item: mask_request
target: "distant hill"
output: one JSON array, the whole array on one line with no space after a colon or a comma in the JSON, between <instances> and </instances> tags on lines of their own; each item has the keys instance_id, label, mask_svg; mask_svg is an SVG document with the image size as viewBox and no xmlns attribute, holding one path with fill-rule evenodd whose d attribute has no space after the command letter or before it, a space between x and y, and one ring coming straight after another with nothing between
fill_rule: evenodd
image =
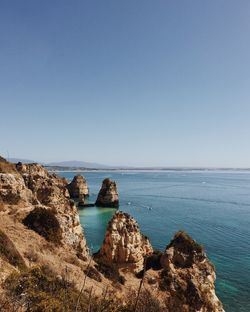
<instances>
[{"instance_id":1,"label":"distant hill","mask_svg":"<svg viewBox=\"0 0 250 312\"><path fill-rule=\"evenodd\" d=\"M36 163L36 161L27 159L17 158L9 158L8 161L14 163L22 162L23 163Z\"/></svg>"},{"instance_id":2,"label":"distant hill","mask_svg":"<svg viewBox=\"0 0 250 312\"><path fill-rule=\"evenodd\" d=\"M56 167L73 168L81 168L100 169L107 169L112 167L105 165L97 163L86 162L82 161L76 161L76 160L57 162L45 163L38 161L28 159L18 158L9 158L8 161L14 163L22 162L23 163L39 163L46 166Z\"/></svg>"},{"instance_id":3,"label":"distant hill","mask_svg":"<svg viewBox=\"0 0 250 312\"><path fill-rule=\"evenodd\" d=\"M105 169L110 168L109 166L101 164L88 162L72 160L73 161L71 161L53 162L45 164L48 166L59 167L66 167L83 168L100 169Z\"/></svg>"}]
</instances>

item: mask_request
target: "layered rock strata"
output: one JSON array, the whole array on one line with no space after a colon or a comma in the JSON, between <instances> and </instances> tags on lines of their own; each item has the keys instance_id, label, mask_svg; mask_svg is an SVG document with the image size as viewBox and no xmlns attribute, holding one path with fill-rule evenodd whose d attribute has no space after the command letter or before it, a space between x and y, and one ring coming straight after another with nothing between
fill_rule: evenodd
<instances>
[{"instance_id":1,"label":"layered rock strata","mask_svg":"<svg viewBox=\"0 0 250 312\"><path fill-rule=\"evenodd\" d=\"M117 188L116 183L108 178L107 178L103 180L101 189L100 189L96 202L96 206L103 207L119 208L119 200Z\"/></svg>"}]
</instances>

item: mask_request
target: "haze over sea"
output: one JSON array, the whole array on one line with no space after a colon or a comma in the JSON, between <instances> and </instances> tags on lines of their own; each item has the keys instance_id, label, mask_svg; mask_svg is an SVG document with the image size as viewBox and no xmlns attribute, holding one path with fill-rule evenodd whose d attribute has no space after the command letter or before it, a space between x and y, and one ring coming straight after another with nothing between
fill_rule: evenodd
<instances>
[{"instance_id":1,"label":"haze over sea","mask_svg":"<svg viewBox=\"0 0 250 312\"><path fill-rule=\"evenodd\" d=\"M90 190L89 202L94 202L101 185L103 179L109 177L117 182L120 198L120 210L127 212L137 220L143 233L149 237L154 247L163 251L176 231L181 229L186 231L195 239L204 246L209 258L216 265L217 277L216 288L217 294L222 301L226 312L250 312L250 299L249 295L250 279L250 171L152 171L148 172L134 171L81 172L86 177ZM80 217L87 239L88 245L96 252L103 240L107 223L111 218L115 210L107 208L91 208L80 209ZM60 172L59 174L71 180L76 172Z\"/></svg>"}]
</instances>

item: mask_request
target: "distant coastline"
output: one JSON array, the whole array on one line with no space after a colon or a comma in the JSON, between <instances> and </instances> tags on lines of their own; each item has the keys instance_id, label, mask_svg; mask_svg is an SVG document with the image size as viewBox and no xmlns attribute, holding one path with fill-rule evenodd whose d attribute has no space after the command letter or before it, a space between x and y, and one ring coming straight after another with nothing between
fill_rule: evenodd
<instances>
[{"instance_id":1,"label":"distant coastline","mask_svg":"<svg viewBox=\"0 0 250 312\"><path fill-rule=\"evenodd\" d=\"M8 161L15 163L21 162L22 163L38 163L45 167L45 168L51 172L71 172L96 171L100 172L105 171L141 171L139 172L148 171L150 172L155 171L163 172L161 171L182 171L186 172L191 171L195 171L199 172L204 171L212 171L210 172L216 171L237 172L241 171L243 172L247 171L248 172L250 171L250 167L210 167L202 166L198 167L178 166L141 166L143 167L120 165L121 166L107 165L98 163L81 161L75 160L56 162L47 162L47 163L36 160L32 160L23 158L8 158Z\"/></svg>"},{"instance_id":2,"label":"distant coastline","mask_svg":"<svg viewBox=\"0 0 250 312\"><path fill-rule=\"evenodd\" d=\"M230 172L249 172L250 168L205 168L199 167L201 168L183 167L165 167L161 168L157 167L132 167L102 168L97 168L75 167L53 166L44 166L48 171L53 172L77 172L82 171L80 172L89 171L94 171L101 172L114 171L121 172L119 171L129 172L133 171L148 172L168 172L174 171L174 172L178 171L189 172L202 172L200 171L209 172L219 171Z\"/></svg>"}]
</instances>

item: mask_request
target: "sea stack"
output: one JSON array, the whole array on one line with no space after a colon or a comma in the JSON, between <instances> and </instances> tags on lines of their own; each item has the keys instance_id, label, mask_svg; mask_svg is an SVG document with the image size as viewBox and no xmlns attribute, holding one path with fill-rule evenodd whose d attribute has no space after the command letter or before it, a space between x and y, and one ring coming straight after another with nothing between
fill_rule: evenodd
<instances>
[{"instance_id":1,"label":"sea stack","mask_svg":"<svg viewBox=\"0 0 250 312\"><path fill-rule=\"evenodd\" d=\"M111 220L108 225L103 243L100 250L96 256L104 262L109 264L111 263L119 265L133 264L135 268L142 269L145 256L153 253L153 249L147 237L146 237L141 233L138 225L134 218L132 218L129 214L118 211Z\"/></svg>"},{"instance_id":2,"label":"sea stack","mask_svg":"<svg viewBox=\"0 0 250 312\"><path fill-rule=\"evenodd\" d=\"M101 207L105 207L118 208L119 206L119 200L117 188L116 183L108 178L107 178L103 180L101 189L100 189L96 202L96 206Z\"/></svg>"},{"instance_id":3,"label":"sea stack","mask_svg":"<svg viewBox=\"0 0 250 312\"><path fill-rule=\"evenodd\" d=\"M86 197L89 196L89 189L86 180L83 176L79 175L76 175L71 182L72 183L69 183L67 187L70 194L70 197L73 198L82 200Z\"/></svg>"},{"instance_id":4,"label":"sea stack","mask_svg":"<svg viewBox=\"0 0 250 312\"><path fill-rule=\"evenodd\" d=\"M167 292L167 305L170 311L208 311L223 312L224 310L222 305L215 293L215 287L214 283L216 278L214 266L210 262L207 257L202 246L201 246L187 234L183 231L179 231L175 235L171 242L166 248L165 252L161 258L161 264L163 268L162 272L160 274L160 289Z\"/></svg>"}]
</instances>

